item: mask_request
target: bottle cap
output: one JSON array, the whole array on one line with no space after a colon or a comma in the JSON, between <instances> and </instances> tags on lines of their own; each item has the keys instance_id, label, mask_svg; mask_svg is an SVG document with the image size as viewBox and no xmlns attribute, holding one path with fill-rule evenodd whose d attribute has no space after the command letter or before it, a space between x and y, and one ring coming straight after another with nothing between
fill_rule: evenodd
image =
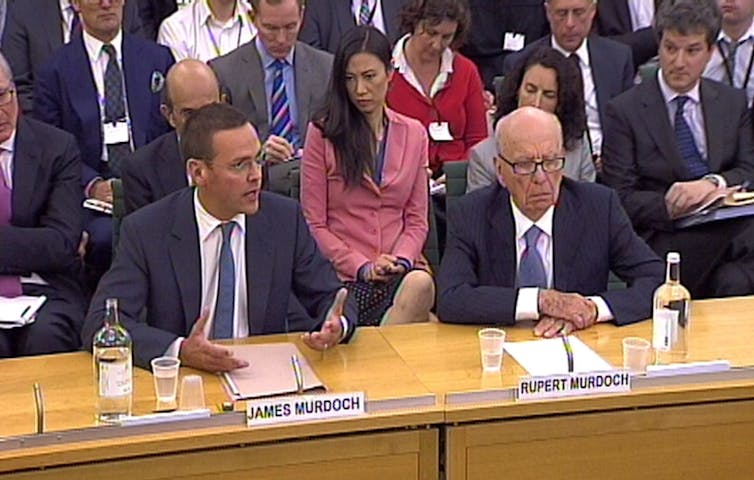
<instances>
[{"instance_id":1,"label":"bottle cap","mask_svg":"<svg viewBox=\"0 0 754 480\"><path fill-rule=\"evenodd\" d=\"M680 254L677 252L668 252L666 258L667 262L676 263L680 262Z\"/></svg>"}]
</instances>

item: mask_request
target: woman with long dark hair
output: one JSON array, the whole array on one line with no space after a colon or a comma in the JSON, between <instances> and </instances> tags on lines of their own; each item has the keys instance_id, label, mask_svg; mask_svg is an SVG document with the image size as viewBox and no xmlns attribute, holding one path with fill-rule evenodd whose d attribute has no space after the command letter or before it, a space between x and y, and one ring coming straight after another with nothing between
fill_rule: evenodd
<instances>
[{"instance_id":1,"label":"woman with long dark hair","mask_svg":"<svg viewBox=\"0 0 754 480\"><path fill-rule=\"evenodd\" d=\"M314 116L313 127L308 129L302 159L301 200L305 217L320 249L332 262L360 306L360 325L404 323L427 320L434 300L434 284L431 275L424 268L421 253L428 231L427 135L422 125L385 107L385 97L392 72L390 43L375 27L355 27L344 35L335 55L330 87L325 107Z\"/></svg>"}]
</instances>

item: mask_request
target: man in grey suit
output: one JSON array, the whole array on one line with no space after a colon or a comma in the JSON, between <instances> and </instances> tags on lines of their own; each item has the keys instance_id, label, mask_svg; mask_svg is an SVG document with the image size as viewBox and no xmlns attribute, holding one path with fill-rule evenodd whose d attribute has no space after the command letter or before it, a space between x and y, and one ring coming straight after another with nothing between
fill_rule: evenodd
<instances>
[{"instance_id":1,"label":"man in grey suit","mask_svg":"<svg viewBox=\"0 0 754 480\"><path fill-rule=\"evenodd\" d=\"M303 0L251 0L255 15L254 22L258 32L255 39L232 52L210 62L230 103L245 114L264 140L263 150L267 163L272 165L266 169L266 187L281 194L288 194L290 186L289 177L291 170L297 166L310 117L322 105L329 82L332 66L332 55L314 48L296 40L302 23L303 13Z\"/></svg>"},{"instance_id":2,"label":"man in grey suit","mask_svg":"<svg viewBox=\"0 0 754 480\"><path fill-rule=\"evenodd\" d=\"M79 20L73 6L69 4L64 9L60 0L24 0L8 2L7 23L2 39L2 49L14 73L14 82L16 86L19 103L23 113L32 112L34 77L36 72L57 48L69 42L72 34L80 34L80 28L75 27ZM142 28L136 0L124 0L123 32L142 35Z\"/></svg>"}]
</instances>

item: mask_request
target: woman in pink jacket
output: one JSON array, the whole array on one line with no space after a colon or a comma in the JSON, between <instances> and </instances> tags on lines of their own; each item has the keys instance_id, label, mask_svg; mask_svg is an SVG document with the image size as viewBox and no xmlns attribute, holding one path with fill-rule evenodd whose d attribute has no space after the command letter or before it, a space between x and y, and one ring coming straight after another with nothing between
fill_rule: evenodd
<instances>
[{"instance_id":1,"label":"woman in pink jacket","mask_svg":"<svg viewBox=\"0 0 754 480\"><path fill-rule=\"evenodd\" d=\"M325 107L315 115L306 137L301 168L301 198L304 214L319 247L332 262L360 306L360 325L396 324L427 320L434 300L434 284L431 275L425 270L421 254L428 230L427 133L420 123L386 108L385 99L392 71L390 43L382 33L371 27L356 27L344 35L335 56L331 83Z\"/></svg>"}]
</instances>

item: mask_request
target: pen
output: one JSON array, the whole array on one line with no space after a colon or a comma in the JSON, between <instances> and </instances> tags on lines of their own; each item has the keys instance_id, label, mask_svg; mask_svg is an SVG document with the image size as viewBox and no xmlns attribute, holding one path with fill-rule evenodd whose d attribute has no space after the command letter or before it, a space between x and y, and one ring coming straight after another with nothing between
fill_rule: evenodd
<instances>
[{"instance_id":1,"label":"pen","mask_svg":"<svg viewBox=\"0 0 754 480\"><path fill-rule=\"evenodd\" d=\"M291 363L296 383L297 389L297 394L302 394L304 389L303 379L303 375L301 369L299 360L297 355L291 355Z\"/></svg>"},{"instance_id":2,"label":"pen","mask_svg":"<svg viewBox=\"0 0 754 480\"><path fill-rule=\"evenodd\" d=\"M568 365L568 372L573 374L574 370L574 359L573 352L568 336L562 334L561 338L566 353Z\"/></svg>"},{"instance_id":3,"label":"pen","mask_svg":"<svg viewBox=\"0 0 754 480\"><path fill-rule=\"evenodd\" d=\"M31 305L27 305L23 310L21 314L21 319L24 319L26 315L29 311L31 307L29 306Z\"/></svg>"}]
</instances>

